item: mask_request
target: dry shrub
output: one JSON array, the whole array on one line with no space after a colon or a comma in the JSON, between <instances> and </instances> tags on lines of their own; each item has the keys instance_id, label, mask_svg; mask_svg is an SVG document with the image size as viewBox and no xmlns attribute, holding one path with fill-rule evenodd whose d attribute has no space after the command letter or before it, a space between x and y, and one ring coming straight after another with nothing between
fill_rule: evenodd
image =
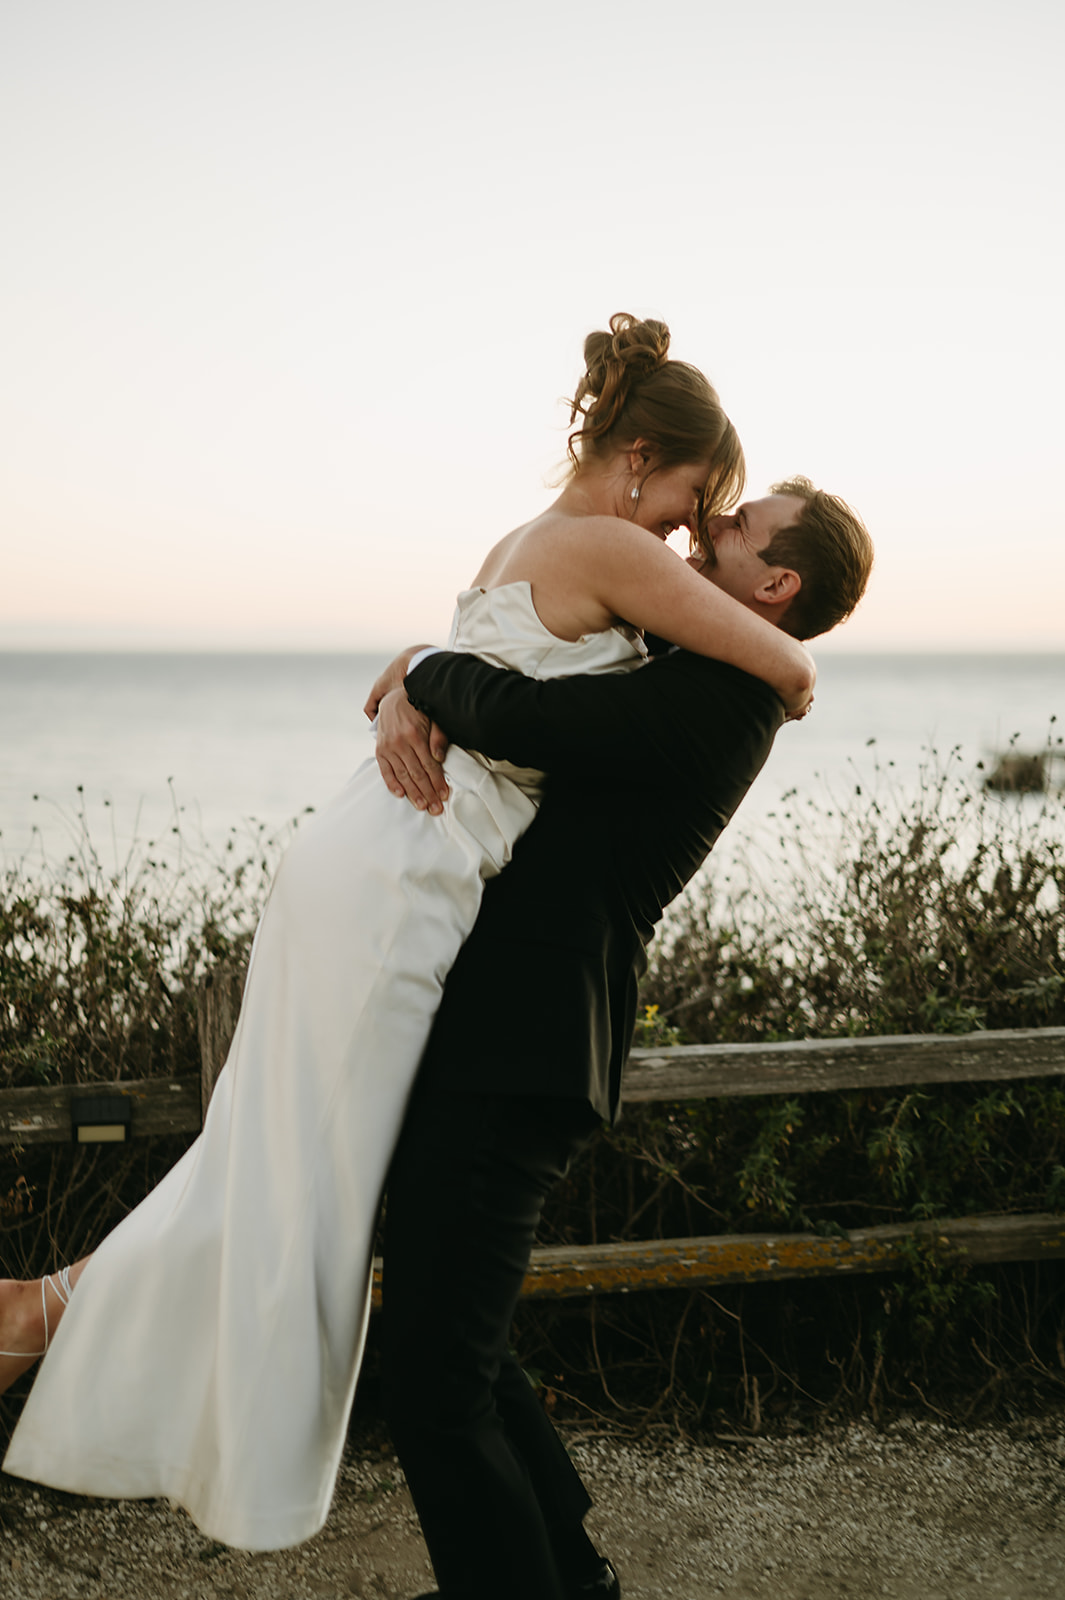
<instances>
[{"instance_id":1,"label":"dry shrub","mask_svg":"<svg viewBox=\"0 0 1065 1600\"><path fill-rule=\"evenodd\" d=\"M1004 799L977 791L954 754L907 796L854 793L845 808L792 798L781 816L776 881L723 896L705 881L678 907L652 955L639 1042L656 1045L1065 1025L1065 810L1059 797ZM1060 1262L971 1270L946 1265L915 1245L908 1271L889 1277L605 1299L590 1308L527 1305L521 1312L523 1349L534 1368L564 1370L583 1407L615 1403L694 1426L725 1414L748 1425L807 1404L872 1407L928 1395L960 1417L973 1402L1003 1407L1035 1392L1065 1392L1065 1268ZM1035 1081L727 1100L628 1108L618 1128L596 1143L550 1203L545 1242L787 1230L833 1233L845 1228L998 1211L1065 1209L1065 1090L1057 1079Z\"/></svg>"},{"instance_id":2,"label":"dry shrub","mask_svg":"<svg viewBox=\"0 0 1065 1600\"><path fill-rule=\"evenodd\" d=\"M1065 1024L1065 832L1060 801L980 796L951 760L907 799L855 794L846 808L806 803L781 817L778 883L722 897L704 886L678 907L653 955L638 1042L733 1041ZM961 1416L971 1399L999 1408L1061 1387L1065 1366L1065 1275L1058 1264L972 1271L944 1267L925 1251L895 1277L641 1295L553 1307L529 1302L519 1313L519 1348L550 1389L574 1395L577 1406L700 1427L724 1416L755 1429L805 1406L871 1408L920 1396ZM720 1101L630 1109L616 1131L596 1142L550 1203L543 1243L791 1228L822 1230L990 1210L1058 1209L1065 1200L1065 1095L1053 1079L1032 1083ZM213 860L173 835L168 862L153 845L108 871L84 834L64 863L8 868L0 902L0 1084L79 1083L198 1071L194 992L206 970L245 951L280 847L257 830ZM0 1247L9 1274L32 1274L89 1250L181 1152L173 1139L106 1151L32 1150L6 1152L0 1188Z\"/></svg>"},{"instance_id":3,"label":"dry shrub","mask_svg":"<svg viewBox=\"0 0 1065 1600\"><path fill-rule=\"evenodd\" d=\"M691 1042L761 1040L1045 1026L1065 1024L1065 804L1061 797L998 797L974 788L954 751L944 765L925 771L914 794L863 794L859 786L843 807L793 797L780 822L775 880L766 886L754 882L725 901L714 896L712 877L680 904L655 949L643 996Z\"/></svg>"}]
</instances>

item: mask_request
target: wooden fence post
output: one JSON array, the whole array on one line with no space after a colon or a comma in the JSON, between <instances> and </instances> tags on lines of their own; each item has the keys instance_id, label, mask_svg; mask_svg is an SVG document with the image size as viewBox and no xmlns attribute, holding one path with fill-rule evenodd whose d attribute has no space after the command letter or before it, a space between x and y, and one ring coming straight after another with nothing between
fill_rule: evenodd
<instances>
[{"instance_id":1,"label":"wooden fence post","mask_svg":"<svg viewBox=\"0 0 1065 1600\"><path fill-rule=\"evenodd\" d=\"M201 982L197 995L197 1028L201 1059L201 1117L205 1117L214 1085L225 1062L234 1033L242 999L247 967L246 961L227 959L216 964Z\"/></svg>"}]
</instances>

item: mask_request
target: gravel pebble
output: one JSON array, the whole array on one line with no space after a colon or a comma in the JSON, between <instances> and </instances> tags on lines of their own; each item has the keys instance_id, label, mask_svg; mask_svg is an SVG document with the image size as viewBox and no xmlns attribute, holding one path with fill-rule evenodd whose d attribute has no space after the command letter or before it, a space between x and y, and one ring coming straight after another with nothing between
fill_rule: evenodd
<instances>
[{"instance_id":1,"label":"gravel pebble","mask_svg":"<svg viewBox=\"0 0 1065 1600\"><path fill-rule=\"evenodd\" d=\"M815 1433L744 1439L732 1434L707 1445L658 1439L634 1443L606 1435L569 1434L570 1447L597 1502L587 1526L621 1572L625 1600L836 1600L883 1595L897 1600L1058 1600L1065 1590L1065 1409L1011 1425L960 1430L932 1421L904 1418L877 1429L867 1424L828 1427ZM405 1600L432 1587L431 1571L396 1458L364 1447L346 1456L330 1521L319 1537L293 1550L250 1556L205 1539L186 1516L161 1502L98 1502L0 1478L0 1597L7 1600L293 1600L322 1596L375 1600Z\"/></svg>"}]
</instances>

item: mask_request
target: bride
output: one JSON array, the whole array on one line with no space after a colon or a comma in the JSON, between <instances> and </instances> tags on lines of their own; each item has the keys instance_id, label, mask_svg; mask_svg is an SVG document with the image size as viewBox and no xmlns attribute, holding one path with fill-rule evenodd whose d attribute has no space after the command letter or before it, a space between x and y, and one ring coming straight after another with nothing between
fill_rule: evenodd
<instances>
[{"instance_id":1,"label":"bride","mask_svg":"<svg viewBox=\"0 0 1065 1600\"><path fill-rule=\"evenodd\" d=\"M282 861L256 935L238 1028L198 1139L150 1195L87 1258L40 1281L0 1283L0 1389L48 1352L3 1464L6 1471L73 1492L120 1497L166 1496L184 1506L207 1535L247 1549L282 1548L313 1536L327 1516L367 1329L373 1232L391 1152L447 973L477 916L484 879L505 867L516 840L535 815L540 775L452 748L444 768L450 799L418 810L390 797L371 760L299 834ZM663 546L670 532L725 509L742 489L742 450L714 390L698 370L669 358L666 326L620 315L585 341L585 371L571 405L571 476L553 505L497 544L458 606L449 646L536 677L635 669L643 662L642 628L758 675L797 713L809 701L814 669L803 647L703 579Z\"/></svg>"}]
</instances>

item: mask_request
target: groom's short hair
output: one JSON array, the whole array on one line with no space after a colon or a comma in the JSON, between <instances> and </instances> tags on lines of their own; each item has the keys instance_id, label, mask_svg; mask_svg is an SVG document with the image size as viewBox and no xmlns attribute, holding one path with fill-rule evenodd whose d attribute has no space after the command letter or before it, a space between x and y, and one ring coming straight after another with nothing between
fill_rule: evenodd
<instances>
[{"instance_id":1,"label":"groom's short hair","mask_svg":"<svg viewBox=\"0 0 1065 1600\"><path fill-rule=\"evenodd\" d=\"M808 478L797 476L771 486L771 494L797 497L806 502L795 524L778 531L759 555L766 564L793 570L801 577L801 589L789 604L778 626L798 639L811 639L830 630L848 617L862 598L873 565L874 553L871 537L858 515L841 499L815 487Z\"/></svg>"}]
</instances>

